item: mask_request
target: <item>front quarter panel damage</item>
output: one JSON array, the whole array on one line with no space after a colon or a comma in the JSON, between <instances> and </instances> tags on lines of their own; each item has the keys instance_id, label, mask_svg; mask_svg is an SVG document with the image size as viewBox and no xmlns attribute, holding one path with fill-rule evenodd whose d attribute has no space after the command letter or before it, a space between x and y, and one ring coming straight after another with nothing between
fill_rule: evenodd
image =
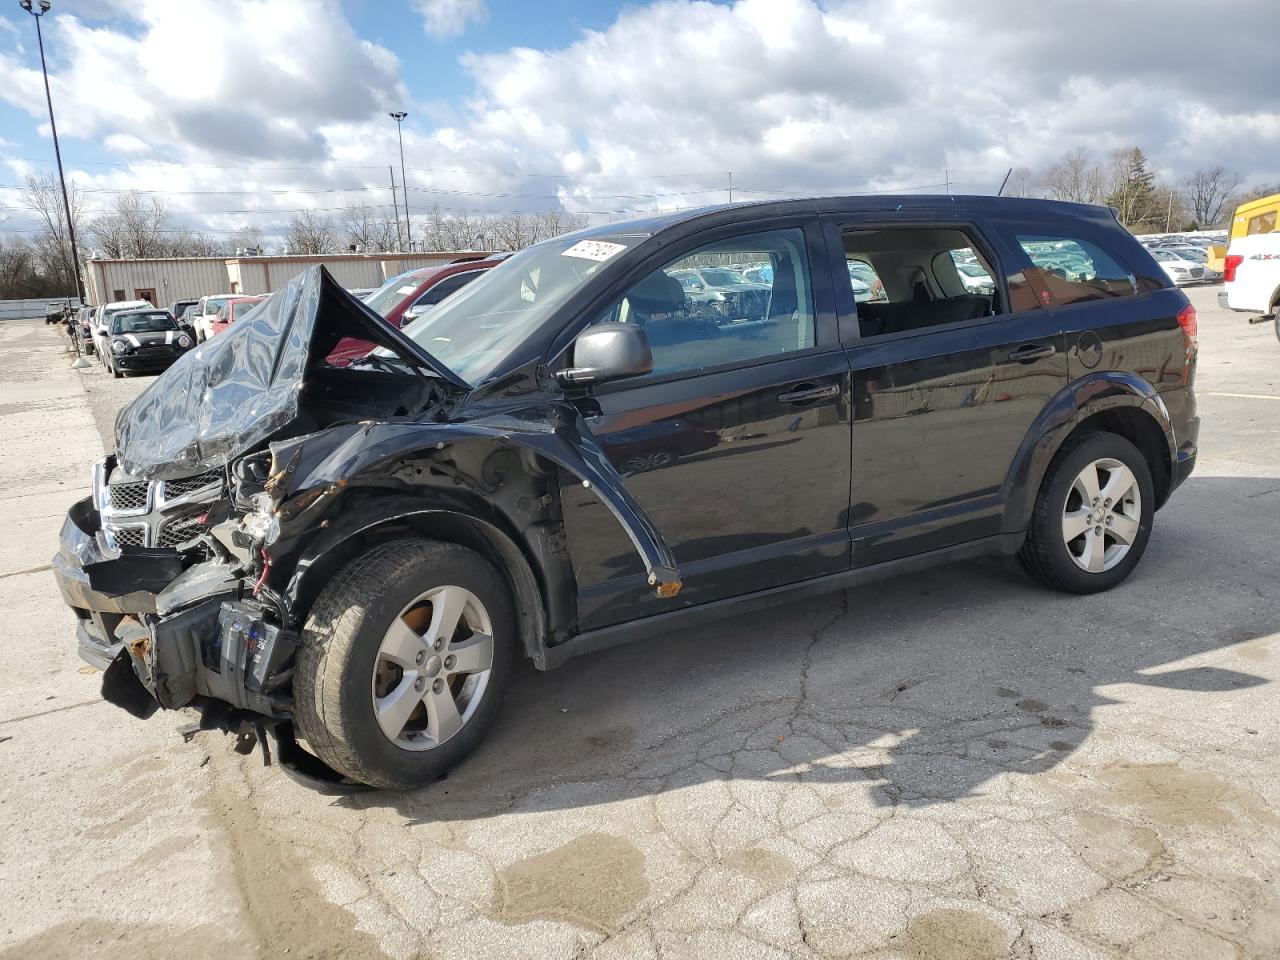
<instances>
[{"instance_id":1,"label":"front quarter panel damage","mask_svg":"<svg viewBox=\"0 0 1280 960\"><path fill-rule=\"evenodd\" d=\"M283 478L276 483L277 515L281 517L281 542L303 535L321 520L325 501L335 505L343 492L357 492L368 486L411 487L414 475L423 475L440 488L460 488L474 499L491 500L501 485L511 480L511 464L493 470L473 465L494 463L493 454L504 449L545 459L575 477L596 494L622 526L645 564L649 582L659 597L675 597L682 584L673 553L646 513L636 502L590 432L577 409L568 402L549 401L537 405L497 410L446 424L379 422L347 425L272 445L272 476ZM531 485L526 495L536 495Z\"/></svg>"}]
</instances>

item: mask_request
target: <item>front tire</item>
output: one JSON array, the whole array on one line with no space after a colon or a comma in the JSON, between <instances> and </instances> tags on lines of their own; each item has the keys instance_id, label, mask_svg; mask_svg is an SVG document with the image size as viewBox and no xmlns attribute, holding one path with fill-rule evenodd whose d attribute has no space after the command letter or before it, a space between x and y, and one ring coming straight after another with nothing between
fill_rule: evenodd
<instances>
[{"instance_id":1,"label":"front tire","mask_svg":"<svg viewBox=\"0 0 1280 960\"><path fill-rule=\"evenodd\" d=\"M432 783L472 751L495 721L515 666L517 647L516 621L505 581L490 563L472 551L453 544L421 540L398 540L381 544L356 557L330 581L315 602L303 631L294 682L295 722L301 736L319 759L350 779L380 788L407 789Z\"/></svg>"},{"instance_id":2,"label":"front tire","mask_svg":"<svg viewBox=\"0 0 1280 960\"><path fill-rule=\"evenodd\" d=\"M1043 584L1069 593L1086 594L1108 590L1123 581L1139 562L1149 540L1155 504L1155 494L1149 466L1140 451L1128 440L1113 433L1093 432L1071 442L1058 453L1043 482L1019 559L1029 575Z\"/></svg>"}]
</instances>

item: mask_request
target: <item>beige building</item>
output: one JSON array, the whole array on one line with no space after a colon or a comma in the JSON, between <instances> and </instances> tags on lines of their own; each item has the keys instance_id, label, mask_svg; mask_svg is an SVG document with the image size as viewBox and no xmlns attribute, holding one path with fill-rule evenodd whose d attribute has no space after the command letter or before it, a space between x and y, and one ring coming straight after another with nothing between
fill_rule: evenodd
<instances>
[{"instance_id":1,"label":"beige building","mask_svg":"<svg viewBox=\"0 0 1280 960\"><path fill-rule=\"evenodd\" d=\"M159 307L166 307L174 301L224 293L258 294L274 292L296 275L312 265L323 264L340 284L350 289L378 287L388 278L410 269L445 264L461 259L479 259L487 255L482 252L431 252L427 253L340 254L313 256L261 256L221 258L105 259L88 259L85 267L88 302L94 304L133 299L147 300Z\"/></svg>"}]
</instances>

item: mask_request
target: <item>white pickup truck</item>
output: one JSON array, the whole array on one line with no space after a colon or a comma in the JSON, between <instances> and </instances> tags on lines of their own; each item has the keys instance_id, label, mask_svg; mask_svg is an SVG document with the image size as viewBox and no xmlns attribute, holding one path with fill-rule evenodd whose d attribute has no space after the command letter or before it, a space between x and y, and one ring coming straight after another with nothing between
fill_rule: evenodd
<instances>
[{"instance_id":1,"label":"white pickup truck","mask_svg":"<svg viewBox=\"0 0 1280 960\"><path fill-rule=\"evenodd\" d=\"M1278 338L1280 335L1280 232L1239 237L1232 242L1224 260L1224 289L1219 295L1219 304L1230 310L1273 318Z\"/></svg>"}]
</instances>

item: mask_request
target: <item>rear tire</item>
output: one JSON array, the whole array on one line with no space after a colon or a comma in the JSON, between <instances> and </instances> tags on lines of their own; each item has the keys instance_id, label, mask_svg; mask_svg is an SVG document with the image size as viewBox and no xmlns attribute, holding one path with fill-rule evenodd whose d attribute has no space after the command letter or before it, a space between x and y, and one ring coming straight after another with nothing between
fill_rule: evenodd
<instances>
[{"instance_id":1,"label":"rear tire","mask_svg":"<svg viewBox=\"0 0 1280 960\"><path fill-rule=\"evenodd\" d=\"M449 543L403 539L380 544L355 558L326 585L314 604L303 631L294 682L295 722L299 733L318 758L348 778L379 788L408 789L432 783L477 747L497 717L515 666L517 647L516 621L505 581L493 566L471 550ZM454 607L454 629L436 629ZM483 659L486 636L491 658Z\"/></svg>"},{"instance_id":2,"label":"rear tire","mask_svg":"<svg viewBox=\"0 0 1280 960\"><path fill-rule=\"evenodd\" d=\"M1127 578L1141 558L1150 536L1156 497L1149 467L1141 452L1128 440L1113 433L1095 432L1070 441L1055 457L1041 485L1019 560L1030 576L1044 585L1070 593L1085 594L1108 590Z\"/></svg>"}]
</instances>

